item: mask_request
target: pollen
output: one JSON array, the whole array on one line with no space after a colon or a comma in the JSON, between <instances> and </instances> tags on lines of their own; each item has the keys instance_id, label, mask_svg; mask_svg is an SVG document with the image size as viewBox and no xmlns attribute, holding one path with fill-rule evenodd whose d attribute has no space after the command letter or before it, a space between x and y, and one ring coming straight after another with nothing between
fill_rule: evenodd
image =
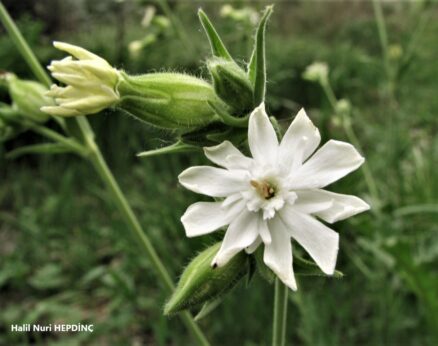
<instances>
[{"instance_id":1,"label":"pollen","mask_svg":"<svg viewBox=\"0 0 438 346\"><path fill-rule=\"evenodd\" d=\"M274 197L276 192L276 188L273 184L269 182L264 180L260 181L255 180L251 180L250 183L256 190L259 195L264 199L268 200Z\"/></svg>"}]
</instances>

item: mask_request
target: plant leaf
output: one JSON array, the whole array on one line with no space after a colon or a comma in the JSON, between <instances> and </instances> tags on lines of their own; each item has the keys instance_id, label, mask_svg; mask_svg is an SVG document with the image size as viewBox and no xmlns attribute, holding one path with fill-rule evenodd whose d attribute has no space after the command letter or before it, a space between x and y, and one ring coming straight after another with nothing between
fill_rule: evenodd
<instances>
[{"instance_id":1,"label":"plant leaf","mask_svg":"<svg viewBox=\"0 0 438 346\"><path fill-rule=\"evenodd\" d=\"M232 57L226 48L219 35L215 29L213 25L206 14L202 9L199 9L198 14L199 19L207 36L209 40L212 52L213 55L227 60L233 61Z\"/></svg>"},{"instance_id":2,"label":"plant leaf","mask_svg":"<svg viewBox=\"0 0 438 346\"><path fill-rule=\"evenodd\" d=\"M262 102L264 101L266 86L266 75L265 52L265 31L267 22L269 18L273 11L273 5L269 5L271 6L267 6L262 17L260 21L256 32L254 49L251 58L248 68L248 75L250 80L254 86L254 106L258 106Z\"/></svg>"},{"instance_id":3,"label":"plant leaf","mask_svg":"<svg viewBox=\"0 0 438 346\"><path fill-rule=\"evenodd\" d=\"M328 275L322 272L318 266L313 262L304 259L294 254L293 261L294 259L294 274L298 276L321 276L339 278L341 278L345 275L341 272L336 270L335 271L333 275Z\"/></svg>"},{"instance_id":4,"label":"plant leaf","mask_svg":"<svg viewBox=\"0 0 438 346\"><path fill-rule=\"evenodd\" d=\"M204 304L201 309L194 318L195 321L198 321L202 319L212 312L214 310L222 303L223 299L223 297L220 297L213 300L211 300L205 303Z\"/></svg>"},{"instance_id":5,"label":"plant leaf","mask_svg":"<svg viewBox=\"0 0 438 346\"><path fill-rule=\"evenodd\" d=\"M31 154L61 154L65 153L72 152L72 150L63 144L59 143L42 143L44 144L39 144L26 146L18 148L7 153L6 157L9 159L15 159L24 155Z\"/></svg>"},{"instance_id":6,"label":"plant leaf","mask_svg":"<svg viewBox=\"0 0 438 346\"><path fill-rule=\"evenodd\" d=\"M182 141L177 141L177 142L171 145L156 149L142 152L137 154L138 157L148 157L169 154L194 151L198 149L196 146L183 143Z\"/></svg>"}]
</instances>

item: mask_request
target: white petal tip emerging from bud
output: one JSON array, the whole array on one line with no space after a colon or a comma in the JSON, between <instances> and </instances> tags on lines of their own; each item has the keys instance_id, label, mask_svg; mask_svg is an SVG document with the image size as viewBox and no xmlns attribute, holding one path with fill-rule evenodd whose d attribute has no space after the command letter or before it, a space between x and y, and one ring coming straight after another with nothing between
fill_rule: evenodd
<instances>
[{"instance_id":1,"label":"white petal tip emerging from bud","mask_svg":"<svg viewBox=\"0 0 438 346\"><path fill-rule=\"evenodd\" d=\"M47 95L54 98L57 106L51 107L44 107L40 110L52 115L63 116L72 116L92 114L96 113L115 104L120 98L116 89L120 73L105 60L98 56L80 47L62 42L54 42L53 45L58 49L66 52L72 55L58 61L53 61L48 67L54 78L66 84L66 87L52 86Z\"/></svg>"}]
</instances>

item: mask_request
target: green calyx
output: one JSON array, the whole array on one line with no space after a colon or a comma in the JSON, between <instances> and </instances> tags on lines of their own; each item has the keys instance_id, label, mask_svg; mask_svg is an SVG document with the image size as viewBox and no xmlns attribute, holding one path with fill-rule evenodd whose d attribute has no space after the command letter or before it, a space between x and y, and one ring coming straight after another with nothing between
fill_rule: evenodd
<instances>
[{"instance_id":1,"label":"green calyx","mask_svg":"<svg viewBox=\"0 0 438 346\"><path fill-rule=\"evenodd\" d=\"M225 265L221 267L212 268L211 263L220 248L221 243L217 243L203 251L193 259L184 271L172 296L165 306L164 311L165 315L173 314L186 309L199 306L204 303L215 299L222 296L234 287L237 283L248 271L248 266L249 256L242 251L236 255Z\"/></svg>"},{"instance_id":2,"label":"green calyx","mask_svg":"<svg viewBox=\"0 0 438 346\"><path fill-rule=\"evenodd\" d=\"M219 120L216 109L227 111L227 107L216 95L212 86L201 79L184 74L176 73L158 73L135 76L130 76L123 72L116 88L121 100L115 105L137 118L159 128L183 130L188 131L205 126L211 122Z\"/></svg>"},{"instance_id":3,"label":"green calyx","mask_svg":"<svg viewBox=\"0 0 438 346\"><path fill-rule=\"evenodd\" d=\"M214 88L217 94L231 109L231 113L237 115L237 116L247 114L253 107L253 88L246 72L233 61L220 58L212 58L207 62L207 66L210 72L213 82Z\"/></svg>"},{"instance_id":4,"label":"green calyx","mask_svg":"<svg viewBox=\"0 0 438 346\"><path fill-rule=\"evenodd\" d=\"M40 110L41 107L54 105L53 99L45 96L45 94L48 90L45 86L37 82L25 80L22 80L14 76L8 78L8 85L10 96L20 116L29 120L39 123L44 123L51 117Z\"/></svg>"}]
</instances>

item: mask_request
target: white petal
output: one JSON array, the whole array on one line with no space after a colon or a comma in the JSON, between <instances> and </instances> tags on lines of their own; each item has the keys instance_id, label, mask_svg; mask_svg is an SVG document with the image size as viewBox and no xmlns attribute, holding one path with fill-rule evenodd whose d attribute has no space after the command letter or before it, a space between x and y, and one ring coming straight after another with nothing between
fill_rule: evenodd
<instances>
[{"instance_id":1,"label":"white petal","mask_svg":"<svg viewBox=\"0 0 438 346\"><path fill-rule=\"evenodd\" d=\"M309 210L313 205L313 210L307 212L313 214L327 222L332 223L348 218L352 216L370 209L370 207L364 200L352 195L339 194L319 189L320 190L313 190L298 192L299 197L297 202L301 200L302 198L308 202ZM325 208L316 208L317 204L321 207L324 204L329 205Z\"/></svg>"},{"instance_id":2,"label":"white petal","mask_svg":"<svg viewBox=\"0 0 438 346\"><path fill-rule=\"evenodd\" d=\"M210 233L230 223L230 221L236 217L243 209L245 205L243 201L232 204L231 206L224 207L222 202L198 202L193 204L189 207L181 218L181 222L183 223L187 237L194 237Z\"/></svg>"},{"instance_id":3,"label":"white petal","mask_svg":"<svg viewBox=\"0 0 438 346\"><path fill-rule=\"evenodd\" d=\"M40 108L41 111L55 116L66 116L64 117L83 115L83 114L75 110L65 108L58 106L45 106Z\"/></svg>"},{"instance_id":4,"label":"white petal","mask_svg":"<svg viewBox=\"0 0 438 346\"><path fill-rule=\"evenodd\" d=\"M291 189L305 189L322 188L340 179L351 172L357 169L364 161L364 159L351 144L345 142L330 140L323 146L300 168L289 177L288 187Z\"/></svg>"},{"instance_id":5,"label":"white petal","mask_svg":"<svg viewBox=\"0 0 438 346\"><path fill-rule=\"evenodd\" d=\"M269 230L267 221L263 218L260 217L259 220L258 227L258 231L259 235L263 241L264 245L269 244L272 242L272 238Z\"/></svg>"},{"instance_id":6,"label":"white petal","mask_svg":"<svg viewBox=\"0 0 438 346\"><path fill-rule=\"evenodd\" d=\"M262 239L259 237L257 237L255 241L245 249L245 251L246 253L251 254L255 252L258 247L262 242Z\"/></svg>"},{"instance_id":7,"label":"white petal","mask_svg":"<svg viewBox=\"0 0 438 346\"><path fill-rule=\"evenodd\" d=\"M264 263L279 277L281 281L293 290L297 290L297 286L293 271L292 262L292 248L290 235L280 218L276 217L269 222L269 227L271 231L272 239L271 244L265 245L264 256Z\"/></svg>"},{"instance_id":8,"label":"white petal","mask_svg":"<svg viewBox=\"0 0 438 346\"><path fill-rule=\"evenodd\" d=\"M278 145L278 140L274 129L265 111L265 105L263 103L255 109L252 113L249 120L248 138L248 142L253 158L260 163L268 163L275 164L277 159Z\"/></svg>"},{"instance_id":9,"label":"white petal","mask_svg":"<svg viewBox=\"0 0 438 346\"><path fill-rule=\"evenodd\" d=\"M230 169L236 168L245 169L249 167L252 161L253 160L243 155L230 141L225 141L220 144L216 146L208 147L204 147L204 152L208 159L218 165Z\"/></svg>"},{"instance_id":10,"label":"white petal","mask_svg":"<svg viewBox=\"0 0 438 346\"><path fill-rule=\"evenodd\" d=\"M81 47L70 44L63 42L56 41L54 42L53 43L54 47L58 49L66 52L70 54L78 59L88 59L102 61L105 63L107 63L105 60Z\"/></svg>"},{"instance_id":11,"label":"white petal","mask_svg":"<svg viewBox=\"0 0 438 346\"><path fill-rule=\"evenodd\" d=\"M188 189L195 192L213 197L226 197L232 194L246 189L249 183L245 175L238 171L233 171L233 172L218 168L206 166L195 166L187 169L180 174L178 178L181 184Z\"/></svg>"},{"instance_id":12,"label":"white petal","mask_svg":"<svg viewBox=\"0 0 438 346\"><path fill-rule=\"evenodd\" d=\"M286 167L286 168L299 166L314 152L320 143L321 137L318 129L316 128L308 117L304 109L301 109L289 127L282 139L279 149L279 163ZM293 162L297 160L300 162Z\"/></svg>"},{"instance_id":13,"label":"white petal","mask_svg":"<svg viewBox=\"0 0 438 346\"><path fill-rule=\"evenodd\" d=\"M325 274L332 275L335 268L339 244L339 237L338 233L332 230L311 216L296 211L290 206L285 206L279 213L282 220L287 227L290 234L309 254Z\"/></svg>"},{"instance_id":14,"label":"white petal","mask_svg":"<svg viewBox=\"0 0 438 346\"><path fill-rule=\"evenodd\" d=\"M293 208L298 211L307 214L314 214L321 211L326 210L333 206L334 202L333 200L324 196L320 196L316 191L323 191L321 190L304 190L302 191L297 191L296 194L297 197L293 204Z\"/></svg>"},{"instance_id":15,"label":"white petal","mask_svg":"<svg viewBox=\"0 0 438 346\"><path fill-rule=\"evenodd\" d=\"M231 223L226 232L220 249L212 262L212 267L225 265L234 255L251 245L258 238L258 231L257 227L258 221L258 215L252 212L244 211Z\"/></svg>"}]
</instances>

